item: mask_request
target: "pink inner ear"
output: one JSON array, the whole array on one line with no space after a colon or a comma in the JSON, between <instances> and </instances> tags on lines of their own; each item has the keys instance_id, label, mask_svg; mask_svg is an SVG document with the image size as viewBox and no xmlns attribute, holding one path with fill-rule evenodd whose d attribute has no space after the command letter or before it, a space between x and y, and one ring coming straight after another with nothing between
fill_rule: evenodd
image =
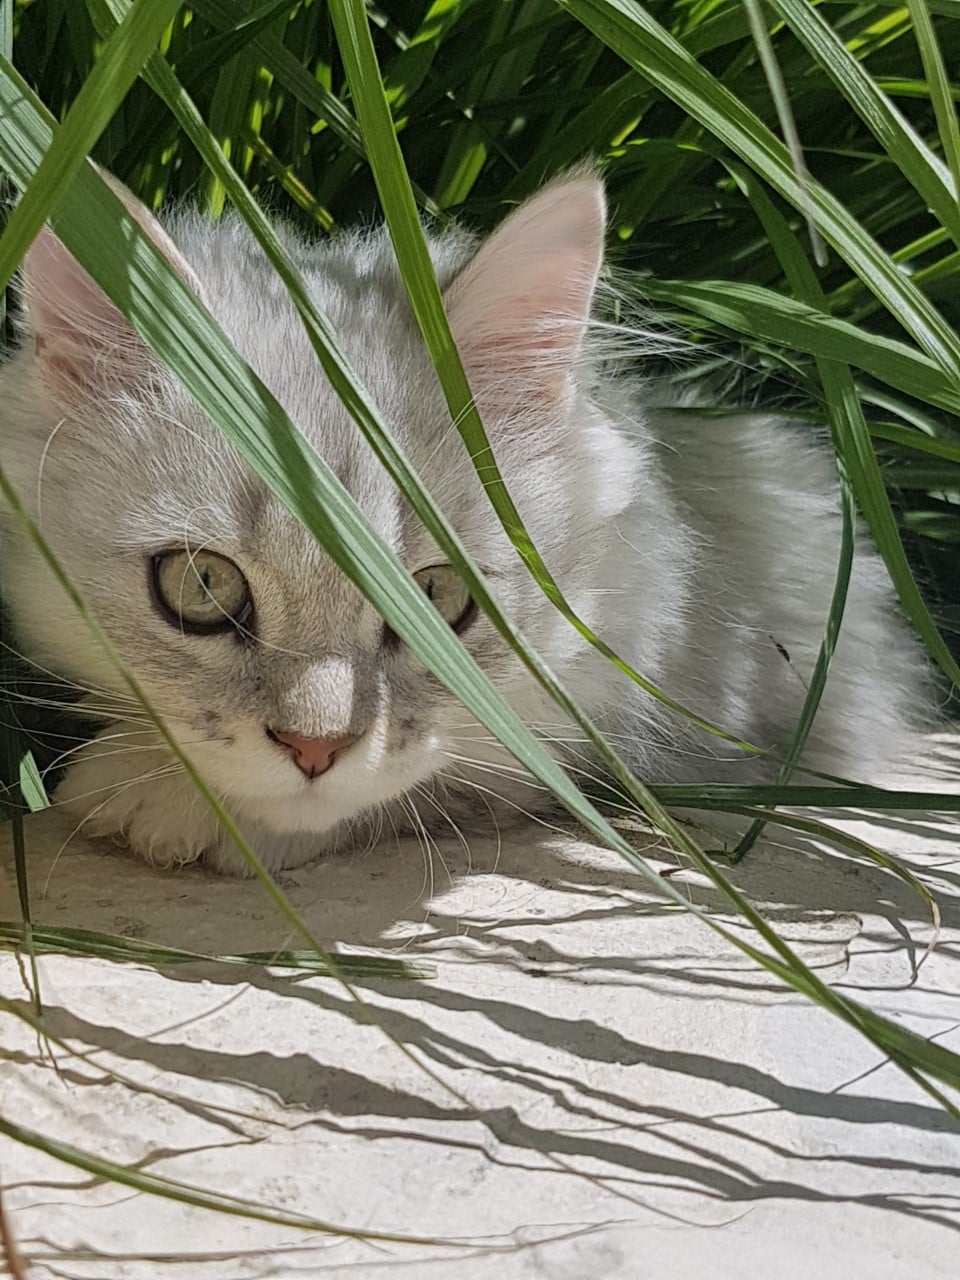
<instances>
[{"instance_id":1,"label":"pink inner ear","mask_svg":"<svg viewBox=\"0 0 960 1280\"><path fill-rule=\"evenodd\" d=\"M36 355L54 390L62 398L108 394L141 378L147 349L118 309L48 228L43 229L29 250L23 263L23 276Z\"/></svg>"},{"instance_id":2,"label":"pink inner ear","mask_svg":"<svg viewBox=\"0 0 960 1280\"><path fill-rule=\"evenodd\" d=\"M71 316L94 312L98 294L107 305L112 305L98 289L92 279L69 254L50 229L44 226L28 251L23 264L23 271L35 331L58 330L71 327L66 322Z\"/></svg>"},{"instance_id":3,"label":"pink inner ear","mask_svg":"<svg viewBox=\"0 0 960 1280\"><path fill-rule=\"evenodd\" d=\"M42 230L24 258L22 275L37 358L57 394L68 397L110 394L123 389L134 395L143 388L149 369L156 364L152 353L127 320L48 227ZM115 179L100 169L101 175L140 229L154 242L185 282L199 294L201 289L195 274L153 214Z\"/></svg>"},{"instance_id":4,"label":"pink inner ear","mask_svg":"<svg viewBox=\"0 0 960 1280\"><path fill-rule=\"evenodd\" d=\"M445 297L451 328L478 399L516 398L535 390L540 394L558 395L567 384L586 325L601 264L605 218L602 186L594 177L579 175L551 185L523 204L484 242L477 254L449 288Z\"/></svg>"}]
</instances>

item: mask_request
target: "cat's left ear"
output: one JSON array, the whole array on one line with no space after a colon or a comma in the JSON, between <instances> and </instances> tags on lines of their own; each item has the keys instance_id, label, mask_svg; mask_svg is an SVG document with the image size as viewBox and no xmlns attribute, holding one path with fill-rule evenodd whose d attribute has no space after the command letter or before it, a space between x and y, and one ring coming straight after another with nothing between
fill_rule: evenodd
<instances>
[{"instance_id":1,"label":"cat's left ear","mask_svg":"<svg viewBox=\"0 0 960 1280\"><path fill-rule=\"evenodd\" d=\"M158 363L152 352L116 306L47 226L43 228L26 254L21 273L30 333L42 373L59 399L86 398L142 390L146 376ZM200 281L157 219L129 190L101 169L100 173L137 225L152 239L174 269L199 296Z\"/></svg>"},{"instance_id":2,"label":"cat's left ear","mask_svg":"<svg viewBox=\"0 0 960 1280\"><path fill-rule=\"evenodd\" d=\"M564 394L583 339L602 262L606 208L602 182L593 173L581 172L555 181L519 206L486 241L445 292L445 303L453 335L481 408L513 407L533 395L555 401Z\"/></svg>"}]
</instances>

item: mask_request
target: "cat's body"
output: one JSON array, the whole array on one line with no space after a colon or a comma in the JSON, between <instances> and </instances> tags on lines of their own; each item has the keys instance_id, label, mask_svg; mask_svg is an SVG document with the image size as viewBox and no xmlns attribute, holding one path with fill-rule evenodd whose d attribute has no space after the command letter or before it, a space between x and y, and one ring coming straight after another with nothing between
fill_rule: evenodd
<instances>
[{"instance_id":1,"label":"cat's body","mask_svg":"<svg viewBox=\"0 0 960 1280\"><path fill-rule=\"evenodd\" d=\"M372 608L246 467L48 232L24 265L30 324L22 350L0 373L0 463L159 710L270 868L294 865L398 827L487 827L520 809L542 809L548 798L395 637ZM603 376L582 338L601 261L604 206L598 182L581 174L549 188L514 214L479 250L459 231L436 238L431 248L456 338L506 482L536 544L576 612L629 663L682 704L764 749L783 750L794 728L823 633L840 544L836 480L830 455L790 425L757 417L702 419L688 412L654 421L642 406L651 389ZM653 780L750 780L776 771L667 711L583 642L541 593L500 528L448 413L412 316L383 230L310 247L289 240L307 283L397 438L523 632L640 775ZM238 223L172 218L167 253L404 563L447 604L465 644L511 704L572 767L598 774L578 734L444 576L444 557L403 504L325 379L284 289ZM86 708L106 723L98 739L75 753L57 795L93 833L121 837L146 858L168 865L200 858L232 868L238 860L207 807L155 736L11 514L3 515L0 584L23 650L36 665L90 690ZM813 768L866 778L915 753L918 729L933 716L934 696L918 645L896 613L882 565L862 549L824 701L803 760ZM192 604L200 629L177 624L197 577L176 558L178 547L201 559L206 595ZM216 629L203 610L212 590L237 619ZM134 215L160 239L144 210Z\"/></svg>"}]
</instances>

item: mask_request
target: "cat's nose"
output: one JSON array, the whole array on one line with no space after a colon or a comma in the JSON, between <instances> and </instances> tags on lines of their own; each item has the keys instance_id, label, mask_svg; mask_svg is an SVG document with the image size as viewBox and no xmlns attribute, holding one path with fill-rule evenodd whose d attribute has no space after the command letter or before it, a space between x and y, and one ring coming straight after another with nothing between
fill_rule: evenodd
<instances>
[{"instance_id":1,"label":"cat's nose","mask_svg":"<svg viewBox=\"0 0 960 1280\"><path fill-rule=\"evenodd\" d=\"M267 729L268 736L289 751L294 763L307 778L311 780L329 770L333 765L338 754L344 751L358 740L357 735L347 735L331 739L313 739L282 731Z\"/></svg>"}]
</instances>

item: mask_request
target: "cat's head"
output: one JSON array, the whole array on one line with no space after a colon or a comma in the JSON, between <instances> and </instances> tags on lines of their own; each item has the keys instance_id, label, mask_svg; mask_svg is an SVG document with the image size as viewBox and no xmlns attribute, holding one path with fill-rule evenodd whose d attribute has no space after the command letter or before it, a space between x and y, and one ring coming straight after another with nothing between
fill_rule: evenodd
<instances>
[{"instance_id":1,"label":"cat's head","mask_svg":"<svg viewBox=\"0 0 960 1280\"><path fill-rule=\"evenodd\" d=\"M272 830L321 832L437 776L483 778L455 756L487 762L499 754L480 729L244 463L50 230L43 231L23 264L25 342L0 376L3 467L65 568L202 772L228 802ZM576 609L597 630L608 633L605 601L621 588L627 549L617 539L615 519L634 495L637 453L593 402L583 340L602 260L604 201L600 181L583 172L553 184L516 209L479 247L458 231L434 237L430 246L453 332L506 482L544 558ZM239 221L208 225L194 215L172 216L163 227L127 193L120 193L129 213L197 293L246 359L515 708L534 721L557 720L386 476L323 374L286 292ZM500 527L450 416L412 316L385 232L375 231L308 246L288 236L287 246L387 423L522 630L572 688L595 704L597 675L581 641L540 592ZM2 586L23 650L39 665L93 691L123 688L89 631L8 512L3 518Z\"/></svg>"}]
</instances>

